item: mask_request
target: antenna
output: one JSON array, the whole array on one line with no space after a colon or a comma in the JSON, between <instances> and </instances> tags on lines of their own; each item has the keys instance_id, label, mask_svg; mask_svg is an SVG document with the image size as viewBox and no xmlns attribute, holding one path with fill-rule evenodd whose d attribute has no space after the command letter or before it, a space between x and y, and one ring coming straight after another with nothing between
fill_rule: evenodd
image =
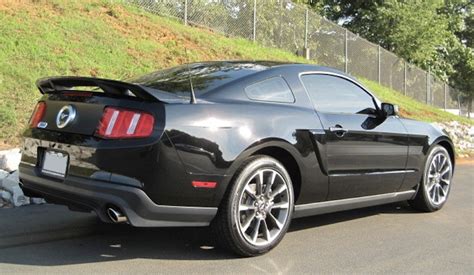
<instances>
[{"instance_id":1,"label":"antenna","mask_svg":"<svg viewBox=\"0 0 474 275\"><path fill-rule=\"evenodd\" d=\"M187 67L189 80L190 86L190 96L191 94L190 104L195 104L196 102L195 92L194 89L191 74L191 70L189 66L189 60L187 50L185 47L185 53L187 62L186 67Z\"/></svg>"}]
</instances>

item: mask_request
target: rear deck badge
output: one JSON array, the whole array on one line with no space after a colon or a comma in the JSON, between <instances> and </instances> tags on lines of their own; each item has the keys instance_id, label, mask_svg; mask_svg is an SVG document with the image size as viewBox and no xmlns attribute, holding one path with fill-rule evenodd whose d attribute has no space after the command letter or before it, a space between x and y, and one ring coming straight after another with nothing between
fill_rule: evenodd
<instances>
[{"instance_id":1,"label":"rear deck badge","mask_svg":"<svg viewBox=\"0 0 474 275\"><path fill-rule=\"evenodd\" d=\"M48 123L43 121L42 121L38 123L37 126L39 128L43 129L47 127Z\"/></svg>"}]
</instances>

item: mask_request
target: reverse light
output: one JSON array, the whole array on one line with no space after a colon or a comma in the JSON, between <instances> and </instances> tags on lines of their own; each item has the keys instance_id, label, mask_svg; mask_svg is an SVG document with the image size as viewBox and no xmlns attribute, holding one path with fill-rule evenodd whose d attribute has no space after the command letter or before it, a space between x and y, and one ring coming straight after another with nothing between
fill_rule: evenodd
<instances>
[{"instance_id":1,"label":"reverse light","mask_svg":"<svg viewBox=\"0 0 474 275\"><path fill-rule=\"evenodd\" d=\"M100 137L109 139L132 138L141 138L150 136L154 127L154 117L150 114L145 112L134 110L122 109L111 107L106 107L104 111L96 132L96 135Z\"/></svg>"},{"instance_id":2,"label":"reverse light","mask_svg":"<svg viewBox=\"0 0 474 275\"><path fill-rule=\"evenodd\" d=\"M42 102L38 102L34 110L29 122L29 127L32 128L37 128L38 124L43 118L46 111L46 103L41 101Z\"/></svg>"}]
</instances>

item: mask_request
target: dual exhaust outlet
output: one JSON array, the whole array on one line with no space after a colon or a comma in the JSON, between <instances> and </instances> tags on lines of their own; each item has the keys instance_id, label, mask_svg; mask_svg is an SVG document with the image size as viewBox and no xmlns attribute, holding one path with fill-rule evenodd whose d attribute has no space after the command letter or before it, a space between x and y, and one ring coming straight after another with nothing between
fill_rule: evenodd
<instances>
[{"instance_id":1,"label":"dual exhaust outlet","mask_svg":"<svg viewBox=\"0 0 474 275\"><path fill-rule=\"evenodd\" d=\"M122 211L117 208L110 207L108 208L107 209L107 214L110 219L113 223L124 223L128 221L128 218L124 215Z\"/></svg>"}]
</instances>

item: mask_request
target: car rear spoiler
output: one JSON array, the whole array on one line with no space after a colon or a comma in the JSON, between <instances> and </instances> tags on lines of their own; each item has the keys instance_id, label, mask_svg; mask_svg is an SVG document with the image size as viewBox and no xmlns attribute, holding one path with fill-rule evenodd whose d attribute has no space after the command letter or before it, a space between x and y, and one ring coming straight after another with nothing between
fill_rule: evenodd
<instances>
[{"instance_id":1,"label":"car rear spoiler","mask_svg":"<svg viewBox=\"0 0 474 275\"><path fill-rule=\"evenodd\" d=\"M126 96L132 94L136 97L148 101L160 101L169 103L174 102L188 102L189 100L180 98L172 94L131 83L107 79L88 77L65 76L67 77L52 77L42 78L36 81L36 85L42 94L53 93L58 93L64 91L71 91L75 87L98 87L107 94L120 95Z\"/></svg>"}]
</instances>

